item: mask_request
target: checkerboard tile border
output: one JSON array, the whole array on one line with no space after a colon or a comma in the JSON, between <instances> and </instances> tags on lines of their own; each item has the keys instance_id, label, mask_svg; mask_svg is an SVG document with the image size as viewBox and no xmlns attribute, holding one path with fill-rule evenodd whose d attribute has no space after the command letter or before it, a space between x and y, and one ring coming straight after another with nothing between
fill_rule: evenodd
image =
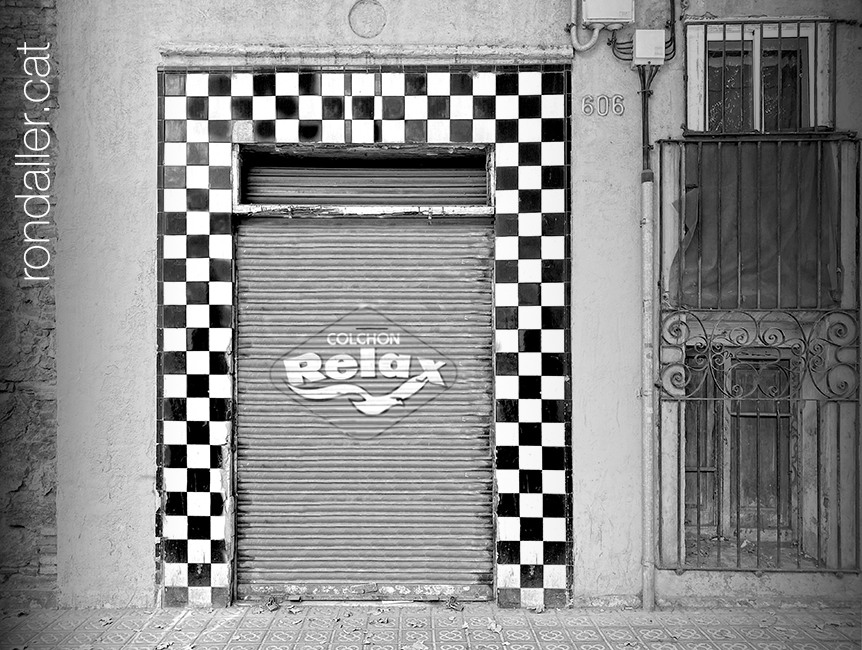
<instances>
[{"instance_id":1,"label":"checkerboard tile border","mask_svg":"<svg viewBox=\"0 0 862 650\"><path fill-rule=\"evenodd\" d=\"M158 373L157 486L162 498L156 526L157 574L165 605L221 606L230 603L232 543L226 536L226 503L230 493L232 405L231 343L233 332L233 221L231 211L231 150L236 143L323 144L493 144L495 155L495 232L496 468L497 505L496 578L498 604L506 607L565 606L572 585L571 474L569 170L570 73L567 65L488 66L445 66L348 68L186 69L166 68L159 71Z\"/></svg>"}]
</instances>

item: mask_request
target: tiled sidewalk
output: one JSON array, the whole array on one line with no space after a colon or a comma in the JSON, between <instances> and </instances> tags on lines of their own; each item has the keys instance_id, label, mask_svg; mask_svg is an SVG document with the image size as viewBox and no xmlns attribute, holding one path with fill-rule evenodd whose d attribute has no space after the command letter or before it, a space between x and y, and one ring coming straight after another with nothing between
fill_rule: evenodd
<instances>
[{"instance_id":1,"label":"tiled sidewalk","mask_svg":"<svg viewBox=\"0 0 862 650\"><path fill-rule=\"evenodd\" d=\"M154 650L748 650L855 650L860 648L860 611L759 609L658 611L551 610L541 613L468 604L462 612L448 609L445 604L423 605L314 605L285 603L274 612L258 606L213 610L164 609L160 610L37 610L5 613L0 620L0 650L34 650L52 648L75 650L139 649Z\"/></svg>"}]
</instances>

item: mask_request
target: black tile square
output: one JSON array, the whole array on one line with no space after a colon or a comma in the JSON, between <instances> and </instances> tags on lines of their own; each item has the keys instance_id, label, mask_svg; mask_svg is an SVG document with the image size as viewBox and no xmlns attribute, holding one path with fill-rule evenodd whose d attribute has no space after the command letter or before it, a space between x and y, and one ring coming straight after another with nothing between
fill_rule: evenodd
<instances>
[{"instance_id":1,"label":"black tile square","mask_svg":"<svg viewBox=\"0 0 862 650\"><path fill-rule=\"evenodd\" d=\"M517 142L519 138L518 121L516 120L498 120L496 122L496 141L499 143L510 143Z\"/></svg>"},{"instance_id":2,"label":"black tile square","mask_svg":"<svg viewBox=\"0 0 862 650\"><path fill-rule=\"evenodd\" d=\"M228 421L231 417L231 400L226 398L210 398L209 403L209 418L213 421Z\"/></svg>"},{"instance_id":3,"label":"black tile square","mask_svg":"<svg viewBox=\"0 0 862 650\"><path fill-rule=\"evenodd\" d=\"M518 188L518 167L502 167L498 166L496 169L496 190L514 190Z\"/></svg>"},{"instance_id":4,"label":"black tile square","mask_svg":"<svg viewBox=\"0 0 862 650\"><path fill-rule=\"evenodd\" d=\"M460 142L464 143L473 141L473 124L472 120L456 120L458 119L450 121L450 142Z\"/></svg>"},{"instance_id":5,"label":"black tile square","mask_svg":"<svg viewBox=\"0 0 862 650\"><path fill-rule=\"evenodd\" d=\"M233 326L232 317L232 308L228 305L212 305L210 308L210 327L217 328L225 328Z\"/></svg>"},{"instance_id":6,"label":"black tile square","mask_svg":"<svg viewBox=\"0 0 862 650\"><path fill-rule=\"evenodd\" d=\"M515 494L500 493L498 496L497 515L500 517L515 517L519 516L519 495ZM517 470L517 465L513 468Z\"/></svg>"},{"instance_id":7,"label":"black tile square","mask_svg":"<svg viewBox=\"0 0 862 650\"><path fill-rule=\"evenodd\" d=\"M188 258L205 258L209 257L209 235L188 235L186 239L186 254ZM197 190L198 192L202 192L208 194L208 190ZM195 190L189 190L190 192Z\"/></svg>"},{"instance_id":8,"label":"black tile square","mask_svg":"<svg viewBox=\"0 0 862 650\"><path fill-rule=\"evenodd\" d=\"M520 564L520 543L516 541L497 541L497 564Z\"/></svg>"},{"instance_id":9,"label":"black tile square","mask_svg":"<svg viewBox=\"0 0 862 650\"><path fill-rule=\"evenodd\" d=\"M408 142L427 142L427 121L423 120L405 120L405 140Z\"/></svg>"},{"instance_id":10,"label":"black tile square","mask_svg":"<svg viewBox=\"0 0 862 650\"><path fill-rule=\"evenodd\" d=\"M299 123L299 138L300 142L317 142L321 140L322 134L322 122L319 120L301 120Z\"/></svg>"},{"instance_id":11,"label":"black tile square","mask_svg":"<svg viewBox=\"0 0 862 650\"><path fill-rule=\"evenodd\" d=\"M566 122L564 118L543 118L541 121L541 138L543 142L565 142Z\"/></svg>"},{"instance_id":12,"label":"black tile square","mask_svg":"<svg viewBox=\"0 0 862 650\"><path fill-rule=\"evenodd\" d=\"M232 126L232 122L228 120L212 120L208 122L208 140L211 142L230 142L232 138L231 130Z\"/></svg>"},{"instance_id":13,"label":"black tile square","mask_svg":"<svg viewBox=\"0 0 862 650\"><path fill-rule=\"evenodd\" d=\"M208 83L208 96L229 96L231 93L231 76L227 74L210 73Z\"/></svg>"},{"instance_id":14,"label":"black tile square","mask_svg":"<svg viewBox=\"0 0 862 650\"><path fill-rule=\"evenodd\" d=\"M518 74L516 73L503 73L496 76L496 95L517 95L519 91Z\"/></svg>"},{"instance_id":15,"label":"black tile square","mask_svg":"<svg viewBox=\"0 0 862 650\"><path fill-rule=\"evenodd\" d=\"M296 97L292 96L278 96L276 99L276 115L277 119L294 119L298 118L298 101Z\"/></svg>"},{"instance_id":16,"label":"black tile square","mask_svg":"<svg viewBox=\"0 0 862 650\"><path fill-rule=\"evenodd\" d=\"M373 123L373 139L375 143L380 143L382 140L382 119L375 119Z\"/></svg>"},{"instance_id":17,"label":"black tile square","mask_svg":"<svg viewBox=\"0 0 862 650\"><path fill-rule=\"evenodd\" d=\"M498 399L496 402L496 422L517 422L519 418L518 399Z\"/></svg>"},{"instance_id":18,"label":"black tile square","mask_svg":"<svg viewBox=\"0 0 862 650\"><path fill-rule=\"evenodd\" d=\"M559 423L567 421L568 407L568 403L564 400L542 400L542 422Z\"/></svg>"},{"instance_id":19,"label":"black tile square","mask_svg":"<svg viewBox=\"0 0 862 650\"><path fill-rule=\"evenodd\" d=\"M344 119L344 99L340 97L327 96L322 98L322 115L323 119Z\"/></svg>"},{"instance_id":20,"label":"black tile square","mask_svg":"<svg viewBox=\"0 0 862 650\"><path fill-rule=\"evenodd\" d=\"M164 234L169 235L184 235L186 232L186 212L176 213L170 212L172 213L165 213L165 230Z\"/></svg>"},{"instance_id":21,"label":"black tile square","mask_svg":"<svg viewBox=\"0 0 862 650\"><path fill-rule=\"evenodd\" d=\"M164 94L167 96L181 96L186 94L186 75L183 73L172 73L168 72L164 74Z\"/></svg>"},{"instance_id":22,"label":"black tile square","mask_svg":"<svg viewBox=\"0 0 862 650\"><path fill-rule=\"evenodd\" d=\"M519 448L516 446L497 446L496 451L496 469L518 469L519 465Z\"/></svg>"},{"instance_id":23,"label":"black tile square","mask_svg":"<svg viewBox=\"0 0 862 650\"><path fill-rule=\"evenodd\" d=\"M556 283L568 281L566 270L566 260L543 260L542 265L541 276L542 282L549 282Z\"/></svg>"},{"instance_id":24,"label":"black tile square","mask_svg":"<svg viewBox=\"0 0 862 650\"><path fill-rule=\"evenodd\" d=\"M557 306L546 306L541 309L542 329L566 329L569 325L569 319L568 308Z\"/></svg>"},{"instance_id":25,"label":"black tile square","mask_svg":"<svg viewBox=\"0 0 862 650\"><path fill-rule=\"evenodd\" d=\"M209 188L214 189L231 189L231 171L230 167L222 166L214 166L209 168Z\"/></svg>"},{"instance_id":26,"label":"black tile square","mask_svg":"<svg viewBox=\"0 0 862 650\"><path fill-rule=\"evenodd\" d=\"M498 329L518 329L518 307L495 307L495 327Z\"/></svg>"},{"instance_id":27,"label":"black tile square","mask_svg":"<svg viewBox=\"0 0 862 650\"><path fill-rule=\"evenodd\" d=\"M184 305L170 305L162 307L163 327L168 328L181 328L186 326L186 310Z\"/></svg>"},{"instance_id":28,"label":"black tile square","mask_svg":"<svg viewBox=\"0 0 862 650\"><path fill-rule=\"evenodd\" d=\"M187 153L187 165L207 165L209 161L208 156L209 150L208 143L187 143L186 147Z\"/></svg>"},{"instance_id":29,"label":"black tile square","mask_svg":"<svg viewBox=\"0 0 862 650\"><path fill-rule=\"evenodd\" d=\"M523 494L541 494L542 490L542 470L534 470L519 470L519 491Z\"/></svg>"},{"instance_id":30,"label":"black tile square","mask_svg":"<svg viewBox=\"0 0 862 650\"><path fill-rule=\"evenodd\" d=\"M253 76L253 96L271 96L275 95L276 82L275 73L255 73Z\"/></svg>"},{"instance_id":31,"label":"black tile square","mask_svg":"<svg viewBox=\"0 0 862 650\"><path fill-rule=\"evenodd\" d=\"M207 189L187 189L186 193L187 209L191 211L204 211L208 210L209 204L209 193Z\"/></svg>"},{"instance_id":32,"label":"black tile square","mask_svg":"<svg viewBox=\"0 0 862 650\"><path fill-rule=\"evenodd\" d=\"M163 188L185 188L186 178L186 168L183 166L166 166L162 168L163 178Z\"/></svg>"},{"instance_id":33,"label":"black tile square","mask_svg":"<svg viewBox=\"0 0 862 650\"><path fill-rule=\"evenodd\" d=\"M544 604L547 609L559 609L567 607L569 598L566 589L552 588L546 588L543 590L544 598Z\"/></svg>"},{"instance_id":34,"label":"black tile square","mask_svg":"<svg viewBox=\"0 0 862 650\"><path fill-rule=\"evenodd\" d=\"M210 512L211 516L222 516L224 513L224 499L222 495L218 493L211 493L210 498ZM219 468L220 464L211 465L212 468Z\"/></svg>"},{"instance_id":35,"label":"black tile square","mask_svg":"<svg viewBox=\"0 0 862 650\"><path fill-rule=\"evenodd\" d=\"M205 351L209 350L209 328L189 328L186 332L186 339L187 350L192 351Z\"/></svg>"},{"instance_id":36,"label":"black tile square","mask_svg":"<svg viewBox=\"0 0 862 650\"><path fill-rule=\"evenodd\" d=\"M188 120L204 120L208 119L208 101L206 97L186 97L186 115Z\"/></svg>"},{"instance_id":37,"label":"black tile square","mask_svg":"<svg viewBox=\"0 0 862 650\"><path fill-rule=\"evenodd\" d=\"M213 564L225 564L229 560L226 549L226 544L225 540L211 540L211 558Z\"/></svg>"},{"instance_id":38,"label":"black tile square","mask_svg":"<svg viewBox=\"0 0 862 650\"><path fill-rule=\"evenodd\" d=\"M162 401L162 419L168 421L182 421L186 419L186 400L183 398L164 398Z\"/></svg>"},{"instance_id":39,"label":"black tile square","mask_svg":"<svg viewBox=\"0 0 862 650\"><path fill-rule=\"evenodd\" d=\"M229 368L226 354L222 352L210 352L210 374L215 375L224 374L228 374Z\"/></svg>"},{"instance_id":40,"label":"black tile square","mask_svg":"<svg viewBox=\"0 0 862 650\"><path fill-rule=\"evenodd\" d=\"M210 436L209 422L193 421L186 424L186 435L187 443L196 445L209 444Z\"/></svg>"},{"instance_id":41,"label":"black tile square","mask_svg":"<svg viewBox=\"0 0 862 650\"><path fill-rule=\"evenodd\" d=\"M519 433L519 445L524 446L542 446L542 429L540 423L520 423L518 427Z\"/></svg>"},{"instance_id":42,"label":"black tile square","mask_svg":"<svg viewBox=\"0 0 862 650\"><path fill-rule=\"evenodd\" d=\"M518 115L520 119L531 118L537 118L541 117L541 96L533 95L519 96L519 110Z\"/></svg>"},{"instance_id":43,"label":"black tile square","mask_svg":"<svg viewBox=\"0 0 862 650\"><path fill-rule=\"evenodd\" d=\"M185 281L186 275L186 264L185 260L167 259L162 261L163 271L163 279L167 282L181 282Z\"/></svg>"},{"instance_id":44,"label":"black tile square","mask_svg":"<svg viewBox=\"0 0 862 650\"><path fill-rule=\"evenodd\" d=\"M520 588L499 588L497 591L497 605L503 609L516 609L521 607Z\"/></svg>"},{"instance_id":45,"label":"black tile square","mask_svg":"<svg viewBox=\"0 0 862 650\"><path fill-rule=\"evenodd\" d=\"M518 378L519 386L519 397L522 399L541 399L541 377L537 376L521 376Z\"/></svg>"},{"instance_id":46,"label":"black tile square","mask_svg":"<svg viewBox=\"0 0 862 650\"><path fill-rule=\"evenodd\" d=\"M523 190L519 190L518 198L519 210L522 213L536 213L541 211L541 190L521 189Z\"/></svg>"},{"instance_id":47,"label":"black tile square","mask_svg":"<svg viewBox=\"0 0 862 650\"><path fill-rule=\"evenodd\" d=\"M543 565L521 565L520 569L521 587L524 588L543 588ZM522 540L526 539L522 534ZM522 530L523 528L523 519L522 521Z\"/></svg>"},{"instance_id":48,"label":"black tile square","mask_svg":"<svg viewBox=\"0 0 862 650\"><path fill-rule=\"evenodd\" d=\"M542 168L541 175L541 185L542 189L564 189L566 180L566 168L563 166L546 166Z\"/></svg>"},{"instance_id":49,"label":"black tile square","mask_svg":"<svg viewBox=\"0 0 862 650\"><path fill-rule=\"evenodd\" d=\"M565 376L568 374L568 370L566 360L566 355L563 353L542 353L542 375L549 376Z\"/></svg>"},{"instance_id":50,"label":"black tile square","mask_svg":"<svg viewBox=\"0 0 862 650\"><path fill-rule=\"evenodd\" d=\"M519 238L518 244L519 246L519 259L541 259L541 238L538 236L524 236Z\"/></svg>"},{"instance_id":51,"label":"black tile square","mask_svg":"<svg viewBox=\"0 0 862 650\"><path fill-rule=\"evenodd\" d=\"M546 213L542 215L542 220L541 231L543 236L562 236L566 234L567 224L567 216L563 213Z\"/></svg>"},{"instance_id":52,"label":"black tile square","mask_svg":"<svg viewBox=\"0 0 862 650\"><path fill-rule=\"evenodd\" d=\"M518 288L518 304L521 306L539 306L541 303L541 293L540 289L541 285L538 283L519 283Z\"/></svg>"},{"instance_id":53,"label":"black tile square","mask_svg":"<svg viewBox=\"0 0 862 650\"><path fill-rule=\"evenodd\" d=\"M222 213L210 212L210 234L232 234L231 213Z\"/></svg>"},{"instance_id":54,"label":"black tile square","mask_svg":"<svg viewBox=\"0 0 862 650\"><path fill-rule=\"evenodd\" d=\"M542 95L564 94L566 85L566 74L562 72L544 72L542 75Z\"/></svg>"},{"instance_id":55,"label":"black tile square","mask_svg":"<svg viewBox=\"0 0 862 650\"><path fill-rule=\"evenodd\" d=\"M188 562L188 544L187 540L168 539L162 539L162 549L165 563L179 563L184 564Z\"/></svg>"},{"instance_id":56,"label":"black tile square","mask_svg":"<svg viewBox=\"0 0 862 650\"><path fill-rule=\"evenodd\" d=\"M542 452L542 468L546 470L562 470L566 469L565 464L565 448L561 447L543 447ZM564 516L562 515L551 515L545 511L545 516Z\"/></svg>"},{"instance_id":57,"label":"black tile square","mask_svg":"<svg viewBox=\"0 0 862 650\"><path fill-rule=\"evenodd\" d=\"M185 468L187 465L187 445L164 445L163 452L163 459L164 467L171 468ZM169 514L186 514L184 513L166 513Z\"/></svg>"},{"instance_id":58,"label":"black tile square","mask_svg":"<svg viewBox=\"0 0 862 650\"><path fill-rule=\"evenodd\" d=\"M518 353L496 353L496 375L502 375L513 376L518 375Z\"/></svg>"},{"instance_id":59,"label":"black tile square","mask_svg":"<svg viewBox=\"0 0 862 650\"><path fill-rule=\"evenodd\" d=\"M543 519L539 517L534 518L522 517L520 520L521 529L520 536L522 541L542 541L543 537ZM534 472L539 470L530 470Z\"/></svg>"},{"instance_id":60,"label":"black tile square","mask_svg":"<svg viewBox=\"0 0 862 650\"><path fill-rule=\"evenodd\" d=\"M211 533L210 518L207 516L190 516L187 518L188 522L188 535L189 539L210 539Z\"/></svg>"},{"instance_id":61,"label":"black tile square","mask_svg":"<svg viewBox=\"0 0 862 650\"><path fill-rule=\"evenodd\" d=\"M169 351L161 353L162 361L162 372L165 374L184 374L186 371L186 354L182 351Z\"/></svg>"},{"instance_id":62,"label":"black tile square","mask_svg":"<svg viewBox=\"0 0 862 650\"><path fill-rule=\"evenodd\" d=\"M209 263L210 267L210 280L213 281L228 282L232 280L232 260L228 259L211 259Z\"/></svg>"},{"instance_id":63,"label":"black tile square","mask_svg":"<svg viewBox=\"0 0 862 650\"><path fill-rule=\"evenodd\" d=\"M167 142L186 142L186 120L164 120L164 140Z\"/></svg>"},{"instance_id":64,"label":"black tile square","mask_svg":"<svg viewBox=\"0 0 862 650\"><path fill-rule=\"evenodd\" d=\"M194 398L208 397L209 393L209 375L187 375L187 397Z\"/></svg>"},{"instance_id":65,"label":"black tile square","mask_svg":"<svg viewBox=\"0 0 862 650\"><path fill-rule=\"evenodd\" d=\"M427 94L427 75L424 73L405 73L405 95L423 95Z\"/></svg>"},{"instance_id":66,"label":"black tile square","mask_svg":"<svg viewBox=\"0 0 862 650\"><path fill-rule=\"evenodd\" d=\"M382 98L383 120L397 120L404 119L405 115L405 106L403 97L398 97L386 96Z\"/></svg>"},{"instance_id":67,"label":"black tile square","mask_svg":"<svg viewBox=\"0 0 862 650\"><path fill-rule=\"evenodd\" d=\"M530 330L519 330L519 352L541 352L541 330L532 329ZM527 304L519 300L519 304L523 305ZM520 285L519 290L521 286L527 286L525 285ZM534 285L537 287L540 285Z\"/></svg>"},{"instance_id":68,"label":"black tile square","mask_svg":"<svg viewBox=\"0 0 862 650\"><path fill-rule=\"evenodd\" d=\"M543 545L543 560L545 565L566 565L566 542L553 542L545 541ZM564 512L564 505L565 495L544 495L544 512L546 516L564 516L561 514L548 514L549 510L555 513L560 512ZM558 504L563 501L563 511L560 511Z\"/></svg>"},{"instance_id":69,"label":"black tile square","mask_svg":"<svg viewBox=\"0 0 862 650\"><path fill-rule=\"evenodd\" d=\"M450 115L450 100L448 96L429 96L428 101L428 119L449 119Z\"/></svg>"},{"instance_id":70,"label":"black tile square","mask_svg":"<svg viewBox=\"0 0 862 650\"><path fill-rule=\"evenodd\" d=\"M208 283L200 281L186 282L186 300L187 304L208 304L209 300L208 291Z\"/></svg>"},{"instance_id":71,"label":"black tile square","mask_svg":"<svg viewBox=\"0 0 862 650\"><path fill-rule=\"evenodd\" d=\"M164 514L167 516L185 516L188 514L187 505L187 493L183 492L167 492L165 495L165 499ZM184 467L186 462L184 462L180 467ZM166 465L167 467L171 467L170 465Z\"/></svg>"},{"instance_id":72,"label":"black tile square","mask_svg":"<svg viewBox=\"0 0 862 650\"><path fill-rule=\"evenodd\" d=\"M253 130L255 142L275 142L275 120L257 120L253 122Z\"/></svg>"},{"instance_id":73,"label":"black tile square","mask_svg":"<svg viewBox=\"0 0 862 650\"><path fill-rule=\"evenodd\" d=\"M496 98L493 96L475 96L473 99L473 115L474 119L494 119L496 112Z\"/></svg>"},{"instance_id":74,"label":"black tile square","mask_svg":"<svg viewBox=\"0 0 862 650\"><path fill-rule=\"evenodd\" d=\"M188 596L188 587L165 587L163 593L163 601L165 607L182 607L188 605L189 601Z\"/></svg>"},{"instance_id":75,"label":"black tile square","mask_svg":"<svg viewBox=\"0 0 862 650\"><path fill-rule=\"evenodd\" d=\"M210 591L211 593L211 603L213 608L226 608L233 604L231 593L232 589L225 587L212 587Z\"/></svg>"},{"instance_id":76,"label":"black tile square","mask_svg":"<svg viewBox=\"0 0 862 650\"><path fill-rule=\"evenodd\" d=\"M231 118L235 120L250 120L252 117L252 98L243 96L244 97L231 97Z\"/></svg>"},{"instance_id":77,"label":"black tile square","mask_svg":"<svg viewBox=\"0 0 862 650\"><path fill-rule=\"evenodd\" d=\"M374 119L374 97L362 96L364 97L352 97L352 119Z\"/></svg>"},{"instance_id":78,"label":"black tile square","mask_svg":"<svg viewBox=\"0 0 862 650\"><path fill-rule=\"evenodd\" d=\"M300 95L321 95L320 77L320 73L300 73L298 82Z\"/></svg>"},{"instance_id":79,"label":"black tile square","mask_svg":"<svg viewBox=\"0 0 862 650\"><path fill-rule=\"evenodd\" d=\"M518 161L520 166L537 166L541 165L541 143L530 142L526 143L520 143L518 146Z\"/></svg>"},{"instance_id":80,"label":"black tile square","mask_svg":"<svg viewBox=\"0 0 862 650\"><path fill-rule=\"evenodd\" d=\"M211 565L203 563L190 563L188 566L188 587L207 587L211 586Z\"/></svg>"},{"instance_id":81,"label":"black tile square","mask_svg":"<svg viewBox=\"0 0 862 650\"><path fill-rule=\"evenodd\" d=\"M210 470L206 468L191 468L187 470L187 490L190 492L210 492Z\"/></svg>"},{"instance_id":82,"label":"black tile square","mask_svg":"<svg viewBox=\"0 0 862 650\"><path fill-rule=\"evenodd\" d=\"M210 468L220 468L222 465L222 447L218 445L210 445ZM221 503L218 507L221 508Z\"/></svg>"},{"instance_id":83,"label":"black tile square","mask_svg":"<svg viewBox=\"0 0 862 650\"><path fill-rule=\"evenodd\" d=\"M462 73L459 72L450 74L450 95L472 95L473 91L473 81L472 76L468 73Z\"/></svg>"},{"instance_id":84,"label":"black tile square","mask_svg":"<svg viewBox=\"0 0 862 650\"><path fill-rule=\"evenodd\" d=\"M498 213L495 220L495 233L498 237L511 236L518 236L518 214Z\"/></svg>"},{"instance_id":85,"label":"black tile square","mask_svg":"<svg viewBox=\"0 0 862 650\"><path fill-rule=\"evenodd\" d=\"M499 283L513 283L517 282L518 274L518 260L500 260L495 263L495 280Z\"/></svg>"}]
</instances>

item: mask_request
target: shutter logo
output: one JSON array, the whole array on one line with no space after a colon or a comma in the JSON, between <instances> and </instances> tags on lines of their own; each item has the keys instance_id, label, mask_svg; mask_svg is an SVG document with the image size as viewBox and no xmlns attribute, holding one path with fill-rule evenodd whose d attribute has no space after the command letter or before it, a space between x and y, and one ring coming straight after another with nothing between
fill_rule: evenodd
<instances>
[{"instance_id":1,"label":"shutter logo","mask_svg":"<svg viewBox=\"0 0 862 650\"><path fill-rule=\"evenodd\" d=\"M421 338L370 307L360 307L322 330L277 360L271 370L271 379L280 390L313 413L352 437L373 438L405 419L451 387L458 377L455 364Z\"/></svg>"}]
</instances>

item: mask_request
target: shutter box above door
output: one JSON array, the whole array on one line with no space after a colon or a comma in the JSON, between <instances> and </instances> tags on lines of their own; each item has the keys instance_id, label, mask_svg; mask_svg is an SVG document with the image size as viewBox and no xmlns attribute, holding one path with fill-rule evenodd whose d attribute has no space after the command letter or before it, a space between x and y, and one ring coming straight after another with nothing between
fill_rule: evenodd
<instances>
[{"instance_id":1,"label":"shutter box above door","mask_svg":"<svg viewBox=\"0 0 862 650\"><path fill-rule=\"evenodd\" d=\"M322 147L312 150L301 148L241 149L238 156L238 170L240 182L239 205L279 206L439 206L490 206L488 152L484 147L442 148L384 147L333 149Z\"/></svg>"}]
</instances>

